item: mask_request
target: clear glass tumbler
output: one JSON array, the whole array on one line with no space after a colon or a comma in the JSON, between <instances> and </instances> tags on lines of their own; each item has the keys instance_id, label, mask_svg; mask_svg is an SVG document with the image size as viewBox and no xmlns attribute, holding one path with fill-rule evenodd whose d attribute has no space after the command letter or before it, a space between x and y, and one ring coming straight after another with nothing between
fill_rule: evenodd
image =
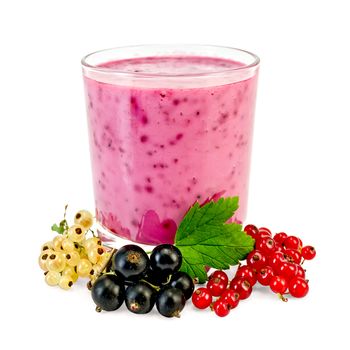
<instances>
[{"instance_id":1,"label":"clear glass tumbler","mask_svg":"<svg viewBox=\"0 0 350 350\"><path fill-rule=\"evenodd\" d=\"M115 240L118 236L135 242L153 245L172 242L178 225L186 212L195 201L203 202L208 198L217 198L221 196L239 196L240 207L235 216L236 220L243 221L246 215L250 160L259 58L255 55L246 51L227 47L196 45L146 45L118 48L100 51L87 55L82 61L86 98L96 215L103 239Z\"/></svg>"}]
</instances>

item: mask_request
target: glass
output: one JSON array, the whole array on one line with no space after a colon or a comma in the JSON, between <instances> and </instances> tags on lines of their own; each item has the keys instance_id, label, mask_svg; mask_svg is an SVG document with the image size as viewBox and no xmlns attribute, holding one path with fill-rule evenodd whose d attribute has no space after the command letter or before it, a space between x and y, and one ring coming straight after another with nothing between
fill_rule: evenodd
<instances>
[{"instance_id":1,"label":"glass","mask_svg":"<svg viewBox=\"0 0 350 350\"><path fill-rule=\"evenodd\" d=\"M114 241L118 236L135 242L153 245L172 242L179 223L190 206L196 201L203 202L208 198L224 196L240 196L240 205L234 220L243 221L246 215L250 160L259 58L247 51L226 47L195 45L146 45L118 48L100 51L87 55L82 61L86 98L96 215L102 238Z\"/></svg>"}]
</instances>

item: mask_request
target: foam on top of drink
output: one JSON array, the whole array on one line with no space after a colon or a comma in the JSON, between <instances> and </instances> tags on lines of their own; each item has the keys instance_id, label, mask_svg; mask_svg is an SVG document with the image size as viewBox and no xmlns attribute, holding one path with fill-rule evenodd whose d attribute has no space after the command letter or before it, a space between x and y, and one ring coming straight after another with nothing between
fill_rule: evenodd
<instances>
[{"instance_id":1,"label":"foam on top of drink","mask_svg":"<svg viewBox=\"0 0 350 350\"><path fill-rule=\"evenodd\" d=\"M250 78L254 74L254 70L246 69L243 63L231 60L221 58L197 56L156 56L152 57L145 57L117 60L101 64L91 69L85 70L85 75L90 78L98 81L115 85L124 85L128 86L132 85L140 87L153 88L189 88L214 86L237 82Z\"/></svg>"},{"instance_id":2,"label":"foam on top of drink","mask_svg":"<svg viewBox=\"0 0 350 350\"><path fill-rule=\"evenodd\" d=\"M122 72L157 75L170 75L172 76L202 74L213 73L232 69L236 69L244 66L242 63L234 61L218 58L194 56L162 56L160 57L145 57L113 61L100 65L100 67L108 68Z\"/></svg>"}]
</instances>

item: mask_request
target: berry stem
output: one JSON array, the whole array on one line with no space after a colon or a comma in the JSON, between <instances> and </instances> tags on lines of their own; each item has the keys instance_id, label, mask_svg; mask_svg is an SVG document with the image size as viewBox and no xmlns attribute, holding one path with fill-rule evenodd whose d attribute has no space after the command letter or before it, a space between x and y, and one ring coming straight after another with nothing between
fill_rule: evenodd
<instances>
[{"instance_id":1,"label":"berry stem","mask_svg":"<svg viewBox=\"0 0 350 350\"><path fill-rule=\"evenodd\" d=\"M97 312L101 312L102 310L102 308L98 306L96 306L95 311Z\"/></svg>"},{"instance_id":2,"label":"berry stem","mask_svg":"<svg viewBox=\"0 0 350 350\"><path fill-rule=\"evenodd\" d=\"M288 298L284 297L284 295L279 293L277 294L280 299L284 302L287 302L288 300Z\"/></svg>"},{"instance_id":3,"label":"berry stem","mask_svg":"<svg viewBox=\"0 0 350 350\"><path fill-rule=\"evenodd\" d=\"M140 280L140 281L145 283L149 285L157 291L159 291L161 288L158 286L151 284L150 282L143 279Z\"/></svg>"},{"instance_id":4,"label":"berry stem","mask_svg":"<svg viewBox=\"0 0 350 350\"><path fill-rule=\"evenodd\" d=\"M62 227L63 227L64 231L60 234L66 234L69 228L69 226L67 222L66 217L68 205L67 203L64 208L64 213L63 218L60 222L59 226Z\"/></svg>"},{"instance_id":5,"label":"berry stem","mask_svg":"<svg viewBox=\"0 0 350 350\"><path fill-rule=\"evenodd\" d=\"M67 203L64 208L64 213L63 220L67 219L66 218L66 216L68 205Z\"/></svg>"},{"instance_id":6,"label":"berry stem","mask_svg":"<svg viewBox=\"0 0 350 350\"><path fill-rule=\"evenodd\" d=\"M167 281L164 283L163 284L165 285L169 283L171 281L172 275L170 275L167 277Z\"/></svg>"},{"instance_id":7,"label":"berry stem","mask_svg":"<svg viewBox=\"0 0 350 350\"><path fill-rule=\"evenodd\" d=\"M98 274L97 274L95 279L93 280L95 281L89 281L87 285L88 289L92 289L91 288L93 284L102 274L104 270L108 267L112 260L113 255L117 252L117 249L113 248L111 252L111 254L109 258L102 267Z\"/></svg>"},{"instance_id":8,"label":"berry stem","mask_svg":"<svg viewBox=\"0 0 350 350\"><path fill-rule=\"evenodd\" d=\"M93 237L97 237L94 231L90 228L89 231L92 233Z\"/></svg>"},{"instance_id":9,"label":"berry stem","mask_svg":"<svg viewBox=\"0 0 350 350\"><path fill-rule=\"evenodd\" d=\"M173 313L173 317L180 318L180 311L176 311Z\"/></svg>"}]
</instances>

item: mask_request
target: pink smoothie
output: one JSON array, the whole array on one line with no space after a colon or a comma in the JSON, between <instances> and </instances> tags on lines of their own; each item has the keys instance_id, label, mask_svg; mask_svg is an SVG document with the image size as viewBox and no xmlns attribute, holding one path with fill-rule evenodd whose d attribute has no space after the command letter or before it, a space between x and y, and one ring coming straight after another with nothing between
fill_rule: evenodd
<instances>
[{"instance_id":1,"label":"pink smoothie","mask_svg":"<svg viewBox=\"0 0 350 350\"><path fill-rule=\"evenodd\" d=\"M117 235L140 243L153 244L172 242L179 223L190 206L196 201L202 202L213 195L240 196L240 207L236 214L236 220L244 220L246 212L252 133L257 77L257 73L243 80L211 85L209 80L205 83L194 81L191 87L183 87L170 78L168 84L158 84L152 76L152 84L148 84L147 79L140 85L135 82L121 83L85 76L85 82L93 178L97 219L106 228ZM99 66L125 72L161 74L160 80L165 80L164 75L180 75L215 72L243 67L241 63L224 59L204 57L149 57L109 62Z\"/></svg>"}]
</instances>

